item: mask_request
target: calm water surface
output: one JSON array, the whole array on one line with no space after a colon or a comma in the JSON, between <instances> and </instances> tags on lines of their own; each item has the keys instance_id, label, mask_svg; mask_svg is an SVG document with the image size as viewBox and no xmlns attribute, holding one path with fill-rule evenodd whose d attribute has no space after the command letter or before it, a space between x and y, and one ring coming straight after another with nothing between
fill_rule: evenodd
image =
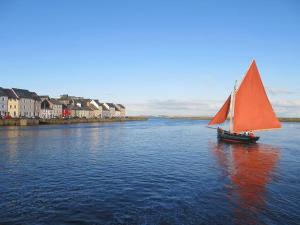
<instances>
[{"instance_id":1,"label":"calm water surface","mask_svg":"<svg viewBox=\"0 0 300 225\"><path fill-rule=\"evenodd\" d=\"M300 123L284 123L281 131L261 133L260 144L250 146L221 144L216 141L216 130L205 129L206 121L154 119L147 121L119 123L71 125L67 126L11 127L0 127L0 224L181 224L300 224Z\"/></svg>"}]
</instances>

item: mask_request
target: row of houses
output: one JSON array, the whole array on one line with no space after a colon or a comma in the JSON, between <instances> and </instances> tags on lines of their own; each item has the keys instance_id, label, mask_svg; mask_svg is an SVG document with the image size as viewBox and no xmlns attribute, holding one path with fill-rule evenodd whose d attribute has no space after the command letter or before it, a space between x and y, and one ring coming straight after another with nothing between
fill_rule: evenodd
<instances>
[{"instance_id":1,"label":"row of houses","mask_svg":"<svg viewBox=\"0 0 300 225\"><path fill-rule=\"evenodd\" d=\"M121 118L126 116L126 110L123 104L105 103L95 99L88 99L81 97L62 95L58 98L52 98L49 96L40 96L33 92L23 89L14 88L10 89L2 88L0 87L0 118L7 117L18 118L22 117L29 118L42 118L46 119L57 118Z\"/></svg>"}]
</instances>

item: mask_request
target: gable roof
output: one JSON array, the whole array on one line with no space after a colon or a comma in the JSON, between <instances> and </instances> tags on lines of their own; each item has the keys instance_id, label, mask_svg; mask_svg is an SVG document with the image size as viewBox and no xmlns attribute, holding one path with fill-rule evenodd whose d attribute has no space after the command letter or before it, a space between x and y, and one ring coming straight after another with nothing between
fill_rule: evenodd
<instances>
[{"instance_id":1,"label":"gable roof","mask_svg":"<svg viewBox=\"0 0 300 225\"><path fill-rule=\"evenodd\" d=\"M50 99L49 95L41 95L38 97L42 100L46 99Z\"/></svg>"},{"instance_id":2,"label":"gable roof","mask_svg":"<svg viewBox=\"0 0 300 225\"><path fill-rule=\"evenodd\" d=\"M54 105L62 105L62 103L55 99L52 98L48 100Z\"/></svg>"},{"instance_id":3,"label":"gable roof","mask_svg":"<svg viewBox=\"0 0 300 225\"><path fill-rule=\"evenodd\" d=\"M32 97L31 93L27 90L23 89L13 88L12 89L19 98L32 98Z\"/></svg>"},{"instance_id":4,"label":"gable roof","mask_svg":"<svg viewBox=\"0 0 300 225\"><path fill-rule=\"evenodd\" d=\"M37 101L41 101L41 98L34 92L30 92L33 99Z\"/></svg>"},{"instance_id":5,"label":"gable roof","mask_svg":"<svg viewBox=\"0 0 300 225\"><path fill-rule=\"evenodd\" d=\"M74 100L74 102L75 104L80 103L81 105L86 107L87 105L88 107L88 103L92 100L90 99L78 99Z\"/></svg>"},{"instance_id":6,"label":"gable roof","mask_svg":"<svg viewBox=\"0 0 300 225\"><path fill-rule=\"evenodd\" d=\"M5 93L6 91L6 96L8 96L8 98L14 99L18 99L18 98L15 94L11 89L4 89Z\"/></svg>"},{"instance_id":7,"label":"gable roof","mask_svg":"<svg viewBox=\"0 0 300 225\"><path fill-rule=\"evenodd\" d=\"M121 104L118 104L116 105L123 109L125 109L125 106Z\"/></svg>"},{"instance_id":8,"label":"gable roof","mask_svg":"<svg viewBox=\"0 0 300 225\"><path fill-rule=\"evenodd\" d=\"M121 109L117 104L113 104L115 105L115 110L117 111L121 111Z\"/></svg>"},{"instance_id":9,"label":"gable roof","mask_svg":"<svg viewBox=\"0 0 300 225\"><path fill-rule=\"evenodd\" d=\"M44 99L41 103L41 109L44 109L42 110L46 109L50 110L48 109L52 110L53 109L49 103L49 100L48 99Z\"/></svg>"},{"instance_id":10,"label":"gable roof","mask_svg":"<svg viewBox=\"0 0 300 225\"><path fill-rule=\"evenodd\" d=\"M25 89L12 88L13 92L18 96L16 97L23 98L32 99L34 100L41 101L41 100L38 95L34 92L31 92Z\"/></svg>"},{"instance_id":11,"label":"gable roof","mask_svg":"<svg viewBox=\"0 0 300 225\"><path fill-rule=\"evenodd\" d=\"M7 96L7 95L5 91L6 90L1 87L0 88L0 96Z\"/></svg>"},{"instance_id":12,"label":"gable roof","mask_svg":"<svg viewBox=\"0 0 300 225\"><path fill-rule=\"evenodd\" d=\"M109 109L106 105L105 103L100 103L100 106L102 106L102 110L105 111L109 111Z\"/></svg>"},{"instance_id":13,"label":"gable roof","mask_svg":"<svg viewBox=\"0 0 300 225\"><path fill-rule=\"evenodd\" d=\"M0 87L0 96L5 96L9 98L17 99L17 97L11 89L7 89Z\"/></svg>"},{"instance_id":14,"label":"gable roof","mask_svg":"<svg viewBox=\"0 0 300 225\"><path fill-rule=\"evenodd\" d=\"M115 108L115 105L112 103L105 103L111 108Z\"/></svg>"},{"instance_id":15,"label":"gable roof","mask_svg":"<svg viewBox=\"0 0 300 225\"><path fill-rule=\"evenodd\" d=\"M100 100L95 99L94 100L99 107L101 104L99 101Z\"/></svg>"}]
</instances>

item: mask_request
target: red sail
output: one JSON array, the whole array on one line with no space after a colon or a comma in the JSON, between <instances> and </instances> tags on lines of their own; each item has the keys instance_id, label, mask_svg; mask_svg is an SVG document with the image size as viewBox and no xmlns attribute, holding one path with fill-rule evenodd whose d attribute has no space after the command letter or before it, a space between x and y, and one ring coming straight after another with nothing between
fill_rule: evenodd
<instances>
[{"instance_id":1,"label":"red sail","mask_svg":"<svg viewBox=\"0 0 300 225\"><path fill-rule=\"evenodd\" d=\"M235 97L234 114L234 132L239 132L253 130L261 130L278 128L282 127L276 116L270 103L266 93L257 68L255 61L253 61L242 82L239 88L236 93Z\"/></svg>"},{"instance_id":2,"label":"red sail","mask_svg":"<svg viewBox=\"0 0 300 225\"><path fill-rule=\"evenodd\" d=\"M231 97L231 95L230 95L222 107L213 118L209 123L208 125L211 125L223 123L227 118L230 107Z\"/></svg>"}]
</instances>

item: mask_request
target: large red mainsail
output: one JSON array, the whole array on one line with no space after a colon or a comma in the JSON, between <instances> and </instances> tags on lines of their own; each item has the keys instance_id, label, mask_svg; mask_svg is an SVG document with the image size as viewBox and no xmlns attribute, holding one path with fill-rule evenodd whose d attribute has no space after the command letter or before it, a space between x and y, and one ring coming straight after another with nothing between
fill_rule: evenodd
<instances>
[{"instance_id":1,"label":"large red mainsail","mask_svg":"<svg viewBox=\"0 0 300 225\"><path fill-rule=\"evenodd\" d=\"M233 128L234 132L240 132L252 130L252 131L278 128L282 127L276 116L270 103L261 80L259 72L256 65L255 61L253 61L242 82L235 95L234 108L234 126Z\"/></svg>"},{"instance_id":2,"label":"large red mainsail","mask_svg":"<svg viewBox=\"0 0 300 225\"><path fill-rule=\"evenodd\" d=\"M231 95L230 95L221 108L209 123L208 125L211 125L223 123L227 118L229 112L231 99Z\"/></svg>"}]
</instances>

